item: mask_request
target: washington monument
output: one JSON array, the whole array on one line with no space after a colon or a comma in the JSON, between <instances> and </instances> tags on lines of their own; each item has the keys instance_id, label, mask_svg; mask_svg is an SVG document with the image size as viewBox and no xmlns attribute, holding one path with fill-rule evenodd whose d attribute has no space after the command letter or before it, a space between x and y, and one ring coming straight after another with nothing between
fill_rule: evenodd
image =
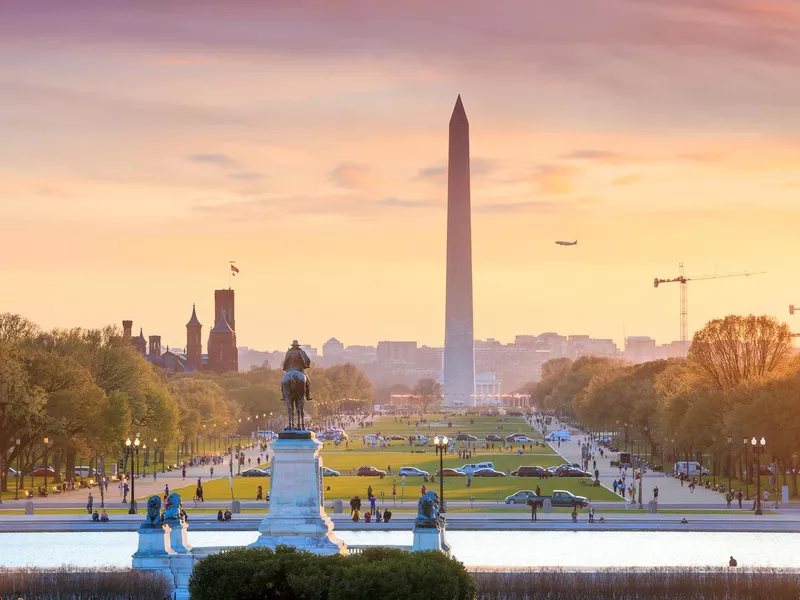
<instances>
[{"instance_id":1,"label":"washington monument","mask_svg":"<svg viewBox=\"0 0 800 600\"><path fill-rule=\"evenodd\" d=\"M474 391L475 387L471 242L470 156L469 149L469 123L459 94L452 114L449 125L446 285L445 341L444 358L444 405L475 406Z\"/></svg>"}]
</instances>

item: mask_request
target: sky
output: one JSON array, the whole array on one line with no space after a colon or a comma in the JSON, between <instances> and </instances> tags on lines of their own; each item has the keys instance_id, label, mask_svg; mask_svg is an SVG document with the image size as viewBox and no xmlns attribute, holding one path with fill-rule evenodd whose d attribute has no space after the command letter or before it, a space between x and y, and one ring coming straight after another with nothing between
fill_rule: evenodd
<instances>
[{"instance_id":1,"label":"sky","mask_svg":"<svg viewBox=\"0 0 800 600\"><path fill-rule=\"evenodd\" d=\"M624 335L651 335L662 344L679 338L679 285L653 286L653 278L674 278L682 261L688 275L767 271L763 274L688 283L689 331L725 314L771 314L792 324L787 305L800 303L797 265L800 260L800 3L793 0L462 0L379 2L371 0L70 0L0 1L0 310L21 313L44 327L97 327L127 319L172 346L182 346L194 302L206 335L213 323L213 289L229 286L229 261L236 260L237 336L240 347L282 349L295 339L318 346L333 335L347 345L399 339L442 346L444 329L447 127L457 94L461 94L471 125L475 337L513 341L513 336L551 331L622 340ZM576 247L556 246L563 239L580 241Z\"/></svg>"}]
</instances>

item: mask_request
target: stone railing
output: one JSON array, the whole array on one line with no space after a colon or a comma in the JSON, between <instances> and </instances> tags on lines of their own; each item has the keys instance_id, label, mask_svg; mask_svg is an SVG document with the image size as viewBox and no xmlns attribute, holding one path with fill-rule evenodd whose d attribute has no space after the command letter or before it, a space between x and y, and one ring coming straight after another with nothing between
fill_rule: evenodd
<instances>
[{"instance_id":1,"label":"stone railing","mask_svg":"<svg viewBox=\"0 0 800 600\"><path fill-rule=\"evenodd\" d=\"M388 545L382 544L378 546L374 545L353 545L347 544L347 555L361 554L366 548L375 547L384 547L393 548L406 551L411 551L413 546L407 545Z\"/></svg>"}]
</instances>

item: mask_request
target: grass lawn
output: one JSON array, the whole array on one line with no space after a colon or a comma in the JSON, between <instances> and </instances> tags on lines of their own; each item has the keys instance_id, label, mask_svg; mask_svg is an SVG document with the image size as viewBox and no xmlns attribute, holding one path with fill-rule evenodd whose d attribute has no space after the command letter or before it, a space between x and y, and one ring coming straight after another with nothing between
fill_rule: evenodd
<instances>
[{"instance_id":1,"label":"grass lawn","mask_svg":"<svg viewBox=\"0 0 800 600\"><path fill-rule=\"evenodd\" d=\"M532 489L539 485L543 494L551 494L554 489L567 490L595 501L612 501L620 498L604 488L581 485L580 479L572 478L541 480L534 478L504 477L506 478L474 478L470 489L465 486L466 478L445 478L445 498L452 500L468 500L473 497L477 500L503 500L507 496L519 490ZM415 502L419 497L422 480L417 478L408 478L404 487L399 477L386 477L382 479L372 477L341 476L325 478L326 502L333 499L341 499L347 501L355 495L366 498L368 486L372 486L374 495L382 502L391 502L393 484L397 484L397 493L398 501ZM257 485L261 485L268 490L269 478L234 478L234 495L240 499L255 499ZM204 495L206 500L227 500L231 497L227 478L219 478L204 484ZM194 495L194 485L172 490L177 491L188 505ZM439 490L439 483L440 482L424 484L430 489Z\"/></svg>"}]
</instances>

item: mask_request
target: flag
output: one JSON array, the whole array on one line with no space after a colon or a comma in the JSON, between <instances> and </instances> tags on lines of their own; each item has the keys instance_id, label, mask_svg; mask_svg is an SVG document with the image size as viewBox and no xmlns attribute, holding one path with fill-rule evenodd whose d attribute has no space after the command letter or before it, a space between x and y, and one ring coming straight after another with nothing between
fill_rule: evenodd
<instances>
[{"instance_id":1,"label":"flag","mask_svg":"<svg viewBox=\"0 0 800 600\"><path fill-rule=\"evenodd\" d=\"M231 267L231 271L234 275L238 273L239 273L239 269L235 266L232 264L229 266Z\"/></svg>"}]
</instances>

